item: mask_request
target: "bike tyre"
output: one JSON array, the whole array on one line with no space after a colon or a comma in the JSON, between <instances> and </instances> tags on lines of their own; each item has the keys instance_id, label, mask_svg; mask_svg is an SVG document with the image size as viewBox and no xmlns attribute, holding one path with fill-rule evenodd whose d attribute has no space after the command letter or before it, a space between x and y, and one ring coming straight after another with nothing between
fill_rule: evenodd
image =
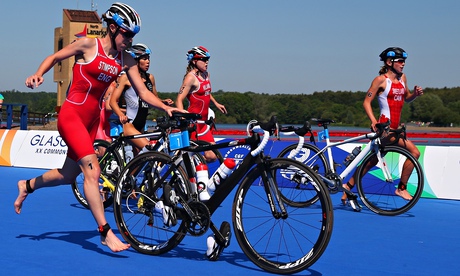
<instances>
[{"instance_id":1,"label":"bike tyre","mask_svg":"<svg viewBox=\"0 0 460 276\"><path fill-rule=\"evenodd\" d=\"M267 161L266 166L268 175L274 176L276 185L296 185L291 182L291 178L283 175L300 171L304 174L316 191L318 198L317 202L307 207L297 207L286 203L283 198L275 201L275 206L285 205L287 213L285 218L272 215L270 201L271 196L267 195L260 175L267 173L256 167L251 170L242 181L236 192L232 209L233 229L236 238L245 255L256 265L266 271L279 274L292 274L305 270L317 261L326 249L332 235L333 223L333 210L331 200L327 189L324 184L312 169L295 160L283 158L276 158ZM272 187L270 194L276 194Z\"/></svg>"},{"instance_id":2,"label":"bike tyre","mask_svg":"<svg viewBox=\"0 0 460 276\"><path fill-rule=\"evenodd\" d=\"M123 238L130 244L133 249L143 254L154 255L158 255L163 254L173 249L183 240L187 233L187 226L186 221L181 219L181 215L177 215L177 224L170 227L164 227L162 214L154 211L154 204L152 201L158 200L162 197L155 194L162 192L163 187L167 184L171 185L176 194L184 198L184 201L189 201L191 193L190 183L186 174L182 167L174 164L172 157L167 154L160 152L152 151L143 153L137 156L125 166L121 174L116 186L114 198L114 215L118 229ZM145 181L152 181L155 188L159 187L157 191L148 195L149 199L143 198L143 204L139 203L141 198L140 194L135 198L125 195L130 191L142 191L141 187ZM179 206L174 206L175 213L180 214L184 210ZM155 175L148 180L146 173L148 167L151 176L153 171L155 171ZM166 178L164 183L158 183L162 177ZM175 167L170 173L166 173L171 166Z\"/></svg>"},{"instance_id":3,"label":"bike tyre","mask_svg":"<svg viewBox=\"0 0 460 276\"><path fill-rule=\"evenodd\" d=\"M424 187L424 175L422 167L418 161L410 152L403 148L396 146L387 146L380 150L383 156L393 178L393 182L387 182L384 178L383 172L376 165L364 175L364 168L377 156L374 152L365 157L356 172L357 177L356 184L361 201L372 211L380 215L393 216L402 214L414 207L422 195ZM403 160L409 160L414 168L407 184L407 189L413 198L408 201L394 194L395 189L397 186L396 180L400 180L402 169Z\"/></svg>"}]
</instances>

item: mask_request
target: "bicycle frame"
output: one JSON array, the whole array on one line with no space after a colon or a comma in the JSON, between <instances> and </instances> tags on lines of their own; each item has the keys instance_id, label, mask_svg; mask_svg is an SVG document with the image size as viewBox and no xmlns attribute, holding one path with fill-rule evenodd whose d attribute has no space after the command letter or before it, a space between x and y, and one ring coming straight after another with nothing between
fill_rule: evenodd
<instances>
[{"instance_id":1,"label":"bicycle frame","mask_svg":"<svg viewBox=\"0 0 460 276\"><path fill-rule=\"evenodd\" d=\"M268 131L264 131L263 139L261 139L259 134L255 131L249 138L238 139L227 142L222 142L214 144L189 147L182 149L183 153L178 155L180 155L188 157L188 152L202 152L202 151L232 147L240 145L249 145L251 149L251 153L247 155L235 170L226 178L222 180L219 187L205 204L209 210L211 215L216 211L221 204L228 196L234 188L238 186L244 177L251 169L254 165L261 167L263 183L270 183L271 189L269 187L265 187L271 210L274 215L281 216L285 214L286 212L283 204L279 204L281 211L281 215L276 214L274 199L272 197L272 192L275 191L275 197L278 202L282 202L278 193L278 189L274 188L275 186L274 182L270 175L266 174L264 159L263 149L268 142L270 136ZM211 220L210 227L218 239L225 240L215 225ZM190 162L185 162L187 173L195 168L190 168Z\"/></svg>"},{"instance_id":2,"label":"bicycle frame","mask_svg":"<svg viewBox=\"0 0 460 276\"><path fill-rule=\"evenodd\" d=\"M341 181L347 177L370 152L375 152L377 157L379 166L381 167L384 175L387 182L393 182L393 179L388 169L384 158L381 154L379 150L381 145L380 140L377 133L372 132L343 140L338 142L331 142L330 139L329 132L327 126L324 129L324 137L326 142L326 146L321 149L318 153L309 158L306 162L308 164L317 157L321 154L327 153L327 160L330 165L331 172L336 174L336 169L335 169L332 151L332 148L342 145L366 139L370 140L357 156L354 159L339 175ZM324 176L320 175L323 180L329 184L327 185L334 186L334 181L329 179ZM301 148L303 144L304 138L299 136L299 144L295 151L297 151ZM293 133L285 133L287 136ZM339 190L343 190L340 184ZM293 157L296 153L295 152L291 154Z\"/></svg>"}]
</instances>

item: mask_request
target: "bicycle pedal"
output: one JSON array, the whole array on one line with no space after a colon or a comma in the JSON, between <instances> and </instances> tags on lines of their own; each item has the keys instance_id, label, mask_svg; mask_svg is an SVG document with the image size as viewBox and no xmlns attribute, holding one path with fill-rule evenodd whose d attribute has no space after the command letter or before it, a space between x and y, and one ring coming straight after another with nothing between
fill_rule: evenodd
<instances>
[{"instance_id":1,"label":"bicycle pedal","mask_svg":"<svg viewBox=\"0 0 460 276\"><path fill-rule=\"evenodd\" d=\"M222 222L222 223L219 231L224 239L223 241L219 241L218 239L218 242L221 246L225 248L229 246L232 233L231 232L231 228L229 222L225 221Z\"/></svg>"},{"instance_id":2,"label":"bicycle pedal","mask_svg":"<svg viewBox=\"0 0 460 276\"><path fill-rule=\"evenodd\" d=\"M349 199L349 203L352 208L355 212L360 212L362 208L359 204L357 200L358 199Z\"/></svg>"},{"instance_id":3,"label":"bicycle pedal","mask_svg":"<svg viewBox=\"0 0 460 276\"><path fill-rule=\"evenodd\" d=\"M218 260L218 259L223 251L223 249L229 246L230 244L231 236L231 232L230 225L227 221L222 222L222 223L219 231L222 236L224 240L222 242L213 235L208 236L207 241L207 247L206 256L209 260L214 261Z\"/></svg>"},{"instance_id":4,"label":"bicycle pedal","mask_svg":"<svg viewBox=\"0 0 460 276\"><path fill-rule=\"evenodd\" d=\"M164 204L167 206L175 206L177 203L177 197L175 192L169 184L165 184L163 188L163 194Z\"/></svg>"},{"instance_id":5,"label":"bicycle pedal","mask_svg":"<svg viewBox=\"0 0 460 276\"><path fill-rule=\"evenodd\" d=\"M175 213L172 207L166 206L163 203L163 201L158 201L155 205L155 211L161 214L163 218L163 222L166 227L171 227L176 225L177 223L177 218Z\"/></svg>"}]
</instances>

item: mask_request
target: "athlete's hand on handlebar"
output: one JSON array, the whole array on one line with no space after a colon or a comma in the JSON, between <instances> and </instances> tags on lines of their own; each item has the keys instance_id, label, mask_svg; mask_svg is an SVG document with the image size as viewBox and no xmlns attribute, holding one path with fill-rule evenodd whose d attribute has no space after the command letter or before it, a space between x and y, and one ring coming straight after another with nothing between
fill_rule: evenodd
<instances>
[{"instance_id":1,"label":"athlete's hand on handlebar","mask_svg":"<svg viewBox=\"0 0 460 276\"><path fill-rule=\"evenodd\" d=\"M377 137L381 137L384 138L388 133L390 129L390 121L388 120L387 122L383 123L377 123L374 125L375 131L375 132L377 135Z\"/></svg>"},{"instance_id":2,"label":"athlete's hand on handlebar","mask_svg":"<svg viewBox=\"0 0 460 276\"><path fill-rule=\"evenodd\" d=\"M188 113L188 111L174 107L169 107L168 105L168 107L164 109L166 113L167 113L169 117L173 117L173 113L175 112L180 113Z\"/></svg>"}]
</instances>

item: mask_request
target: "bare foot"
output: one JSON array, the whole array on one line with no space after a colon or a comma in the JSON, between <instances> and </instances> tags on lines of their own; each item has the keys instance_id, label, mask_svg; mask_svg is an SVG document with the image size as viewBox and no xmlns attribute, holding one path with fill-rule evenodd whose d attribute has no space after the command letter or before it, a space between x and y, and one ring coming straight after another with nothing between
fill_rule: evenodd
<instances>
[{"instance_id":1,"label":"bare foot","mask_svg":"<svg viewBox=\"0 0 460 276\"><path fill-rule=\"evenodd\" d=\"M412 196L408 193L406 189L402 190L404 189L396 189L395 192L395 194L401 197L406 200L412 200Z\"/></svg>"},{"instance_id":2,"label":"bare foot","mask_svg":"<svg viewBox=\"0 0 460 276\"><path fill-rule=\"evenodd\" d=\"M101 236L101 242L102 244L107 246L114 252L119 252L127 249L131 247L130 246L129 244L126 244L120 241L116 235L114 234L112 230L110 230L107 232L107 236L105 238Z\"/></svg>"},{"instance_id":3,"label":"bare foot","mask_svg":"<svg viewBox=\"0 0 460 276\"><path fill-rule=\"evenodd\" d=\"M19 180L17 186L18 184L18 196L15 202L14 203L15 212L18 214L22 213L21 212L23 202L26 198L28 194L26 188L26 181L24 180Z\"/></svg>"}]
</instances>

